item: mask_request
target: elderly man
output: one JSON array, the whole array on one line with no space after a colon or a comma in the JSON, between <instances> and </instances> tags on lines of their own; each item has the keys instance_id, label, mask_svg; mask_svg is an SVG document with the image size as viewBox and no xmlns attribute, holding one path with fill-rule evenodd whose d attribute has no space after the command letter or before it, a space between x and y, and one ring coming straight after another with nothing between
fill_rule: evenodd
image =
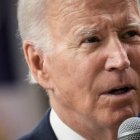
<instances>
[{"instance_id":1,"label":"elderly man","mask_svg":"<svg viewBox=\"0 0 140 140\"><path fill-rule=\"evenodd\" d=\"M118 128L123 121L128 118L133 116L137 116L139 111L140 85L140 18L137 0L20 0L19 3L18 13L19 27L23 43L24 54L31 72L36 82L42 86L48 93L50 101L51 107L43 120L35 130L20 140L105 140L117 140L117 134Z\"/></svg>"}]
</instances>

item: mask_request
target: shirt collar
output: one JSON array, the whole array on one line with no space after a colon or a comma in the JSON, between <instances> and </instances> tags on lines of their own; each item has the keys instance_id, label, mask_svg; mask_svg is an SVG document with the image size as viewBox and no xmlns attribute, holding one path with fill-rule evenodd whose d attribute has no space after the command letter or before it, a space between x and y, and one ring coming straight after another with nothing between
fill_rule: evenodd
<instances>
[{"instance_id":1,"label":"shirt collar","mask_svg":"<svg viewBox=\"0 0 140 140\"><path fill-rule=\"evenodd\" d=\"M83 137L78 134L73 130L67 126L64 122L62 122L54 110L52 108L50 115L50 123L53 129L55 134L57 135L55 136L59 139L57 140L85 140Z\"/></svg>"}]
</instances>

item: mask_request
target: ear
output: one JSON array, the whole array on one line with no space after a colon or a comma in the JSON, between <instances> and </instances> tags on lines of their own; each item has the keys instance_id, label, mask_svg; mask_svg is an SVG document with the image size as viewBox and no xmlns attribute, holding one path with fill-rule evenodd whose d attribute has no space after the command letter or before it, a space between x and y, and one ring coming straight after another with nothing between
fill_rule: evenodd
<instances>
[{"instance_id":1,"label":"ear","mask_svg":"<svg viewBox=\"0 0 140 140\"><path fill-rule=\"evenodd\" d=\"M27 62L29 68L32 74L35 79L41 86L47 90L51 88L52 88L52 84L51 84L49 75L47 69L47 67L45 63L45 57L41 51L39 49L35 48L34 44L32 42L26 41L23 43L23 47L25 58Z\"/></svg>"}]
</instances>

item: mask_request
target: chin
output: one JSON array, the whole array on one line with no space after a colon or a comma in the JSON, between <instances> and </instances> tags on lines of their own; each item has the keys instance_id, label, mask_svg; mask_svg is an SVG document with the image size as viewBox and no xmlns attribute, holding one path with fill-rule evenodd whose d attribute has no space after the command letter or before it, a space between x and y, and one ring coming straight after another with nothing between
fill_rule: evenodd
<instances>
[{"instance_id":1,"label":"chin","mask_svg":"<svg viewBox=\"0 0 140 140\"><path fill-rule=\"evenodd\" d=\"M116 113L113 114L115 115L109 115L107 120L106 120L108 127L115 128L113 127L118 128L122 122L128 118L136 116L136 114L134 112L130 111L123 110L123 111Z\"/></svg>"}]
</instances>

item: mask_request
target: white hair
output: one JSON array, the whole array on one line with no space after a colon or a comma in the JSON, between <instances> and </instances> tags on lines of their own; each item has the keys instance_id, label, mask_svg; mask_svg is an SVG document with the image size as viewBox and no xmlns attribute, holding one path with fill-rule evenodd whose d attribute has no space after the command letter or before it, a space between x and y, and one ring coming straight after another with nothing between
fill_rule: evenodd
<instances>
[{"instance_id":1,"label":"white hair","mask_svg":"<svg viewBox=\"0 0 140 140\"><path fill-rule=\"evenodd\" d=\"M46 51L50 50L50 47L52 47L51 43L50 34L48 30L47 24L45 16L46 14L47 2L49 0L19 0L18 3L18 22L19 30L22 41L27 40L31 41L34 45L34 46L42 51L48 52ZM30 71L29 74L28 78L31 84L32 83L37 83L37 81L36 81Z\"/></svg>"}]
</instances>

